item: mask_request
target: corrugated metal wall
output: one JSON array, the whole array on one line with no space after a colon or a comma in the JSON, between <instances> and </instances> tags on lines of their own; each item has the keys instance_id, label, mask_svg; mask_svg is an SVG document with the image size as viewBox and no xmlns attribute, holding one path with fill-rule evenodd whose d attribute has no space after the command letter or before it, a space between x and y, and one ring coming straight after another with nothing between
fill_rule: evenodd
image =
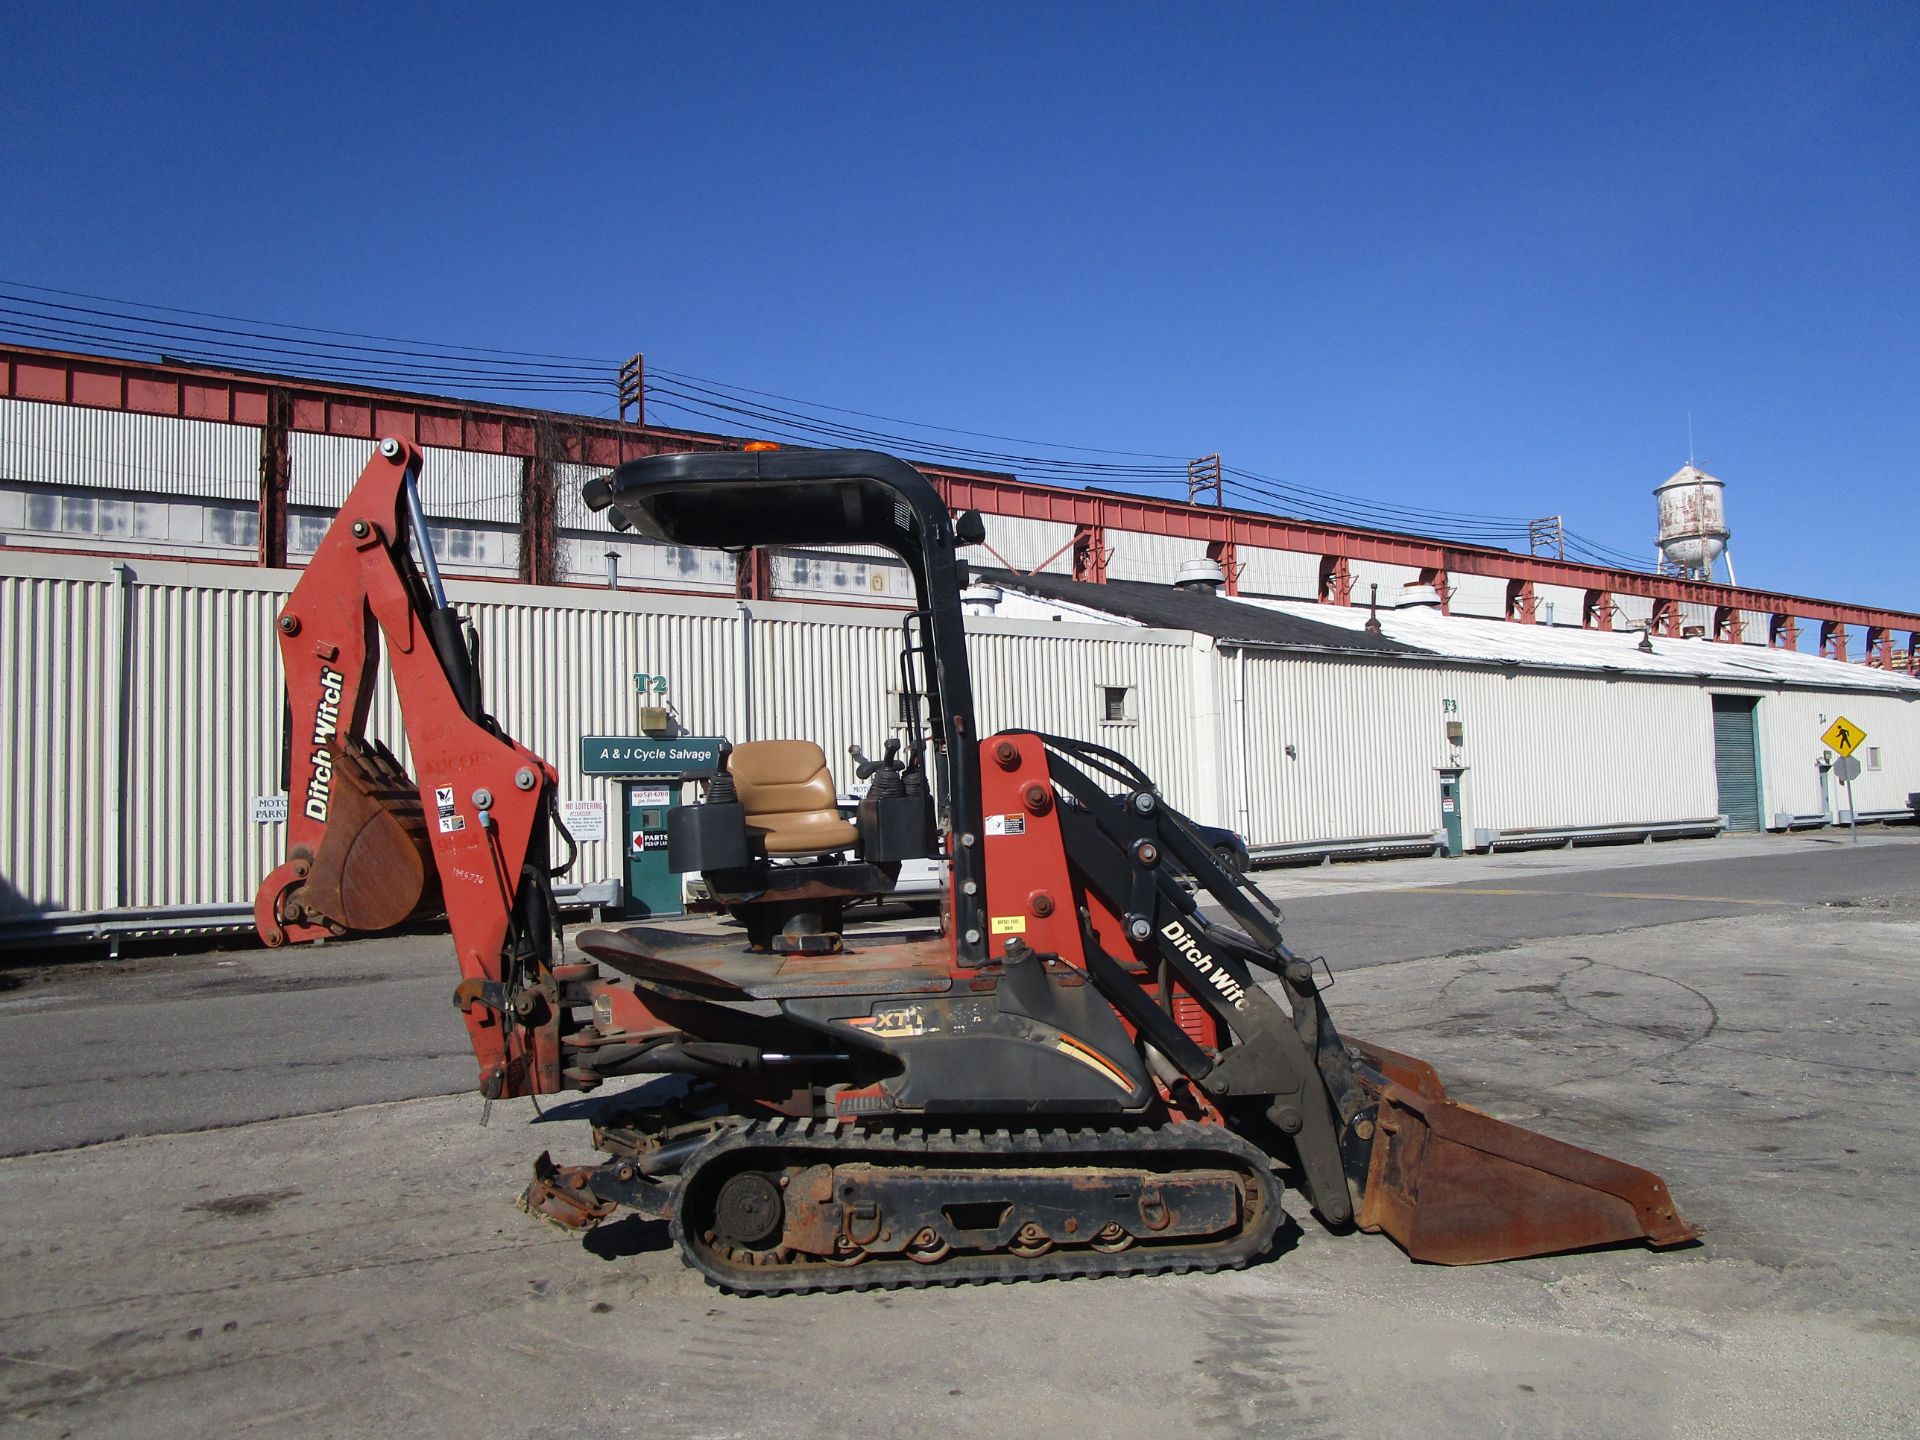
<instances>
[{"instance_id":1,"label":"corrugated metal wall","mask_svg":"<svg viewBox=\"0 0 1920 1440\"><path fill-rule=\"evenodd\" d=\"M982 618L969 624L981 732L1018 725L1102 742L1136 759L1176 804L1204 820L1241 825L1240 717L1248 723L1245 832L1255 846L1430 834L1440 825L1437 768L1464 766L1466 825L1504 831L1695 820L1715 814L1709 693L1717 688L1759 695L1765 816L1818 813L1819 732L1842 712L1865 729L1882 762L1855 786L1862 811L1897 809L1920 784L1920 700L1861 691L1840 693L1249 652L1243 706L1234 703L1236 658L1182 633ZM0 551L0 704L8 718L0 767L0 914L245 903L283 848L283 827L248 820L250 798L276 792L281 699L273 621L295 572L139 561L122 584L103 558ZM477 625L489 705L505 727L557 764L564 798L616 802L616 785L577 773L580 735L630 732L635 722L634 674L668 675L670 707L691 732L817 738L843 788L852 778L848 744L875 752L897 729L898 617L869 610L456 581L449 588ZM616 812L605 842L587 846L578 879L616 875L623 846ZM383 680L373 703L369 730L405 752L395 697ZM745 614L754 668L749 695L741 687L739 637ZM1127 691L1127 719L1105 719L1106 688ZM1449 719L1464 726L1457 753L1445 734Z\"/></svg>"},{"instance_id":2,"label":"corrugated metal wall","mask_svg":"<svg viewBox=\"0 0 1920 1440\"><path fill-rule=\"evenodd\" d=\"M1238 585L1243 594L1314 600L1318 598L1319 572L1319 556L1302 552L1277 550L1261 547L1239 547L1237 557L1244 568Z\"/></svg>"},{"instance_id":3,"label":"corrugated metal wall","mask_svg":"<svg viewBox=\"0 0 1920 1440\"><path fill-rule=\"evenodd\" d=\"M1399 603L1403 587L1418 581L1420 573L1417 568L1362 560L1350 561L1349 572L1352 583L1352 604L1362 606L1368 604L1371 597L1370 586L1378 585L1378 604L1391 607Z\"/></svg>"},{"instance_id":4,"label":"corrugated metal wall","mask_svg":"<svg viewBox=\"0 0 1920 1440\"><path fill-rule=\"evenodd\" d=\"M1107 528L1106 541L1112 552L1107 563L1108 578L1171 584L1176 578L1181 564L1189 560L1206 558L1207 544L1201 540Z\"/></svg>"},{"instance_id":5,"label":"corrugated metal wall","mask_svg":"<svg viewBox=\"0 0 1920 1440\"><path fill-rule=\"evenodd\" d=\"M1070 574L1072 570L1071 550L1076 528L1070 524L983 513L987 547L977 552L978 564L998 567L1002 562L1014 568L1031 571L1043 564L1049 572Z\"/></svg>"},{"instance_id":6,"label":"corrugated metal wall","mask_svg":"<svg viewBox=\"0 0 1920 1440\"><path fill-rule=\"evenodd\" d=\"M1714 607L1690 602L1679 605L1683 630L1696 628L1702 633L1709 636L1713 635L1714 617Z\"/></svg>"},{"instance_id":7,"label":"corrugated metal wall","mask_svg":"<svg viewBox=\"0 0 1920 1440\"><path fill-rule=\"evenodd\" d=\"M1649 597L1616 594L1613 598L1615 613L1613 625L1616 630L1627 630L1648 625L1651 621L1653 602Z\"/></svg>"},{"instance_id":8,"label":"corrugated metal wall","mask_svg":"<svg viewBox=\"0 0 1920 1440\"><path fill-rule=\"evenodd\" d=\"M1122 639L1104 627L1004 623L1005 629L990 630L985 621L969 621L978 721L983 734L1018 727L1091 741L1125 753L1158 782L1171 803L1205 821L1222 820L1211 809L1213 761L1205 740L1210 728L1196 712L1193 653L1185 635L1151 630L1126 630ZM1131 719L1113 724L1104 720L1104 688L1112 686L1130 690Z\"/></svg>"},{"instance_id":9,"label":"corrugated metal wall","mask_svg":"<svg viewBox=\"0 0 1920 1440\"><path fill-rule=\"evenodd\" d=\"M1535 586L1536 623L1578 627L1582 624L1585 592L1580 588L1548 584Z\"/></svg>"},{"instance_id":10,"label":"corrugated metal wall","mask_svg":"<svg viewBox=\"0 0 1920 1440\"><path fill-rule=\"evenodd\" d=\"M515 457L425 446L420 488L422 507L430 517L471 523L518 524L520 514L521 460ZM289 503L337 511L374 452L374 442L295 431L289 435L290 480Z\"/></svg>"},{"instance_id":11,"label":"corrugated metal wall","mask_svg":"<svg viewBox=\"0 0 1920 1440\"><path fill-rule=\"evenodd\" d=\"M1474 575L1462 573L1449 575L1449 583L1452 588L1449 602L1450 614L1494 618L1505 618L1506 609L1507 581L1501 577Z\"/></svg>"},{"instance_id":12,"label":"corrugated metal wall","mask_svg":"<svg viewBox=\"0 0 1920 1440\"><path fill-rule=\"evenodd\" d=\"M1458 715L1443 715L1436 701L1423 724L1438 738L1444 719L1461 719L1465 734L1461 763L1469 767L1462 800L1470 839L1474 826L1502 830L1610 826L1706 819L1716 814L1710 721L1701 687L1692 682L1625 682L1577 676L1489 670L1435 672L1459 707Z\"/></svg>"},{"instance_id":13,"label":"corrugated metal wall","mask_svg":"<svg viewBox=\"0 0 1920 1440\"><path fill-rule=\"evenodd\" d=\"M114 836L100 821L110 810L121 740L114 702L115 611L122 598L103 563L74 562L61 568L88 573L86 580L55 573L8 573L0 577L0 679L5 751L0 758L0 914L76 908L95 909L113 904Z\"/></svg>"},{"instance_id":14,"label":"corrugated metal wall","mask_svg":"<svg viewBox=\"0 0 1920 1440\"><path fill-rule=\"evenodd\" d=\"M277 740L283 696L273 622L283 601L284 585L240 584L219 588L172 579L133 585L130 625L126 841L128 905L163 908L241 896L281 859L277 839L247 820L251 796L279 792Z\"/></svg>"},{"instance_id":15,"label":"corrugated metal wall","mask_svg":"<svg viewBox=\"0 0 1920 1440\"><path fill-rule=\"evenodd\" d=\"M0 700L10 718L0 768L0 914L249 903L255 885L283 856L284 826L251 823L250 799L277 792L282 694L273 620L297 577L291 572L139 561L123 590L100 558L0 553ZM584 846L576 879L617 876L623 852L616 783L578 773L581 735L632 733L637 720L633 675L667 675L670 708L693 733L747 734L737 663L741 606L696 598L452 581L448 589L478 630L488 706L507 730L557 765L563 798L607 803L609 840ZM805 736L819 740L842 787L853 779L848 744L875 753L896 730L899 618L842 607L766 603L747 606L753 655L751 734L758 738ZM1107 640L1097 628L1070 627L1076 634L978 635L982 724L1009 719L1100 740L1097 683L1128 683L1152 698L1178 693L1186 652L1182 638ZM1169 794L1179 793L1186 764L1179 708L1147 698L1124 746L1165 771ZM382 671L367 729L408 758L397 700ZM125 654L125 749L121 750L114 669ZM125 645L116 645L115 603L125 605ZM1006 622L979 621L982 631L1008 630Z\"/></svg>"},{"instance_id":16,"label":"corrugated metal wall","mask_svg":"<svg viewBox=\"0 0 1920 1440\"><path fill-rule=\"evenodd\" d=\"M608 467L583 465L560 461L553 466L557 499L556 522L559 528L608 533L606 519L588 509L581 497L581 489L587 481L609 473Z\"/></svg>"},{"instance_id":17,"label":"corrugated metal wall","mask_svg":"<svg viewBox=\"0 0 1920 1440\"><path fill-rule=\"evenodd\" d=\"M1855 805L1862 814L1905 809L1907 795L1920 788L1920 700L1864 693L1836 694L1779 689L1763 690L1716 685L1722 693L1758 694L1762 821L1771 826L1780 812L1807 818L1823 812L1818 763L1825 752L1820 736L1842 714L1866 733L1865 745L1855 753L1864 768L1853 787ZM1847 804L1843 786L1835 779L1829 781L1826 812L1837 817ZM1879 770L1865 768L1874 758L1869 749L1878 749Z\"/></svg>"},{"instance_id":18,"label":"corrugated metal wall","mask_svg":"<svg viewBox=\"0 0 1920 1440\"><path fill-rule=\"evenodd\" d=\"M897 735L895 703L890 698L897 685L898 630L884 624L857 623L848 615L786 619L793 607L752 606L752 739L809 738L819 742L842 791L854 780L847 747L857 743L869 754L879 754L886 739Z\"/></svg>"},{"instance_id":19,"label":"corrugated metal wall","mask_svg":"<svg viewBox=\"0 0 1920 1440\"><path fill-rule=\"evenodd\" d=\"M1714 815L1711 743L1701 690L1691 683L1630 682L1479 668L1380 664L1254 652L1246 660L1246 708L1251 731L1248 841L1256 845L1427 833L1441 825L1437 770L1457 765L1467 771L1463 803L1466 826L1508 830L1619 825L1697 819ZM1460 721L1465 739L1457 751L1447 743L1446 723Z\"/></svg>"},{"instance_id":20,"label":"corrugated metal wall","mask_svg":"<svg viewBox=\"0 0 1920 1440\"><path fill-rule=\"evenodd\" d=\"M0 478L59 485L257 501L259 496L261 436L260 428L0 398Z\"/></svg>"},{"instance_id":21,"label":"corrugated metal wall","mask_svg":"<svg viewBox=\"0 0 1920 1440\"><path fill-rule=\"evenodd\" d=\"M1428 677L1404 668L1251 651L1245 662L1244 703L1236 713L1225 763L1239 767L1237 724L1242 711L1248 732L1245 837L1250 845L1284 844L1323 839L1361 839L1432 832L1438 825L1437 785L1432 772L1437 746L1432 734L1439 701Z\"/></svg>"}]
</instances>

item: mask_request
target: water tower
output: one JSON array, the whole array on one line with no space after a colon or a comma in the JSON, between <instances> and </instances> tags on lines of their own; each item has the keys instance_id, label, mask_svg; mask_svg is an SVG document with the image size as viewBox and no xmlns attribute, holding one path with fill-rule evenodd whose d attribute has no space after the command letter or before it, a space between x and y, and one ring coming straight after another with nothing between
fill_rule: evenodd
<instances>
[{"instance_id":1,"label":"water tower","mask_svg":"<svg viewBox=\"0 0 1920 1440\"><path fill-rule=\"evenodd\" d=\"M1661 569L1691 578L1714 581L1714 562L1726 555L1728 582L1735 582L1732 563L1727 551L1730 532L1726 522L1723 482L1688 463L1653 490L1659 506L1658 548Z\"/></svg>"}]
</instances>

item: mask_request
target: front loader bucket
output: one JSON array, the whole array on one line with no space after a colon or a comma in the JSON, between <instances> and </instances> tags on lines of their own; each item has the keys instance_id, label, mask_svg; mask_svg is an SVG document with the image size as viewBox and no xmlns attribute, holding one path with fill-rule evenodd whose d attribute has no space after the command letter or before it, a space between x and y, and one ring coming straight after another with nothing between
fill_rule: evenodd
<instances>
[{"instance_id":1,"label":"front loader bucket","mask_svg":"<svg viewBox=\"0 0 1920 1440\"><path fill-rule=\"evenodd\" d=\"M332 776L331 813L299 898L309 915L326 917L353 932L379 931L402 923L438 900L439 886L419 797L411 779L383 749L344 742Z\"/></svg>"},{"instance_id":2,"label":"front loader bucket","mask_svg":"<svg viewBox=\"0 0 1920 1440\"><path fill-rule=\"evenodd\" d=\"M1375 1104L1359 1228L1387 1234L1416 1260L1457 1266L1642 1241L1657 1247L1694 1241L1700 1232L1679 1215L1662 1179L1648 1171L1495 1119L1449 1099L1430 1065L1374 1046L1356 1045L1359 1081ZM1364 1121L1355 1134L1366 1139Z\"/></svg>"}]
</instances>

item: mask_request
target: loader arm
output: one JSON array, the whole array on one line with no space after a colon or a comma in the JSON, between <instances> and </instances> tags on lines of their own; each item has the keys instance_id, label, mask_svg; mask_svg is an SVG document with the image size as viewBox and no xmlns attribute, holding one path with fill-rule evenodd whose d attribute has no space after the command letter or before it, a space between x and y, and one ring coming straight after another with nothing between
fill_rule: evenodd
<instances>
[{"instance_id":1,"label":"loader arm","mask_svg":"<svg viewBox=\"0 0 1920 1440\"><path fill-rule=\"evenodd\" d=\"M1387 1233L1416 1258L1453 1265L1643 1240L1657 1246L1685 1243L1700 1233L1680 1216L1658 1175L1504 1122L1451 1100L1431 1066L1397 1052L1341 1037L1325 1005L1312 964L1287 949L1275 920L1130 761L1102 747L1061 737L1005 732L994 740L1020 751L1022 742L1044 744L1048 782L1067 801L1057 808L1061 845L1077 890L1087 976L1150 1044L1222 1106L1254 1102L1265 1122L1290 1139L1304 1191L1324 1221ZM1157 971L1162 1004L1177 991L1206 1012L1211 1044L1199 1047L1158 1008L1117 955L1133 956L1145 975ZM1214 921L1169 871L1177 866L1227 915ZM1111 795L1094 775L1126 787Z\"/></svg>"},{"instance_id":2,"label":"loader arm","mask_svg":"<svg viewBox=\"0 0 1920 1440\"><path fill-rule=\"evenodd\" d=\"M444 907L463 976L456 995L478 1061L480 1090L490 1098L555 1091L562 1087L547 830L558 774L543 758L506 736L479 705L477 668L458 614L446 603L424 533L417 535L428 569L424 579L409 550L409 535L423 529L416 486L422 456L414 444L389 438L378 446L277 619L287 698L288 856L256 892L255 926L267 946L384 930ZM365 734L382 647L401 710L415 780L391 751Z\"/></svg>"}]
</instances>

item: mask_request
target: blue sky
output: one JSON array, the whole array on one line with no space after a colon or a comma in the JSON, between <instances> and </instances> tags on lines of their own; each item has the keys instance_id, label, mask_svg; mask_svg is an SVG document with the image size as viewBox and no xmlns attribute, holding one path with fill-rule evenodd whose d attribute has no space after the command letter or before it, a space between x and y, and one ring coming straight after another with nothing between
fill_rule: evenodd
<instances>
[{"instance_id":1,"label":"blue sky","mask_svg":"<svg viewBox=\"0 0 1920 1440\"><path fill-rule=\"evenodd\" d=\"M1373 501L1505 516L1563 513L1578 532L1634 554L1651 549L1654 486L1686 459L1689 410L1699 462L1725 479L1740 580L1762 588L1920 609L1911 519L1920 459L1920 9L1903 5L891 5L297 7L9 6L0 66L11 102L0 157L0 277L18 282L338 329L595 357L646 351L650 364L834 405L1006 435L1181 456L1220 451L1232 465Z\"/></svg>"}]
</instances>

